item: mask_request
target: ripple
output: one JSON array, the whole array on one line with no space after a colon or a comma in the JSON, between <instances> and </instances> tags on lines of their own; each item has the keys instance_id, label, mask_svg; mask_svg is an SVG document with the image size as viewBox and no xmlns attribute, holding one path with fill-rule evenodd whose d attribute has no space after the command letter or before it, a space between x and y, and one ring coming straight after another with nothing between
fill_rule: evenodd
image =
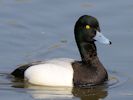
<instances>
[{"instance_id":1,"label":"ripple","mask_svg":"<svg viewBox=\"0 0 133 100\"><path fill-rule=\"evenodd\" d=\"M126 82L128 81L128 77L122 73L121 72L109 71L109 81L107 82L108 88L112 88L120 86Z\"/></svg>"}]
</instances>

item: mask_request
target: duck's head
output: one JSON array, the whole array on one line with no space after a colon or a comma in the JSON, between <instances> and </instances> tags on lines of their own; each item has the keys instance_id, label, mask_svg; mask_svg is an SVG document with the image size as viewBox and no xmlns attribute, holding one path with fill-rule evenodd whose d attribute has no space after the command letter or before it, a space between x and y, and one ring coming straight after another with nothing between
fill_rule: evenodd
<instances>
[{"instance_id":1,"label":"duck's head","mask_svg":"<svg viewBox=\"0 0 133 100\"><path fill-rule=\"evenodd\" d=\"M100 43L107 44L111 44L111 43L101 32L98 20L95 18L91 16L87 15L84 15L80 17L77 22L76 22L74 31L76 40L79 44L79 42L81 43L85 43L89 42L87 43L91 42L90 43L95 41L99 41Z\"/></svg>"}]
</instances>

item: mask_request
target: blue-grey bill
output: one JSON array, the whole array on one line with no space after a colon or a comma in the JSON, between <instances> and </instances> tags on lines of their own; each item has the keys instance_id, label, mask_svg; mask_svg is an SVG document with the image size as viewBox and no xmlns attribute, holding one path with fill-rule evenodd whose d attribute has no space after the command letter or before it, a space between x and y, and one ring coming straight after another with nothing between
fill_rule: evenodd
<instances>
[{"instance_id":1,"label":"blue-grey bill","mask_svg":"<svg viewBox=\"0 0 133 100\"><path fill-rule=\"evenodd\" d=\"M107 38L100 32L97 31L96 36L94 38L95 40L103 44L111 44L111 41Z\"/></svg>"}]
</instances>

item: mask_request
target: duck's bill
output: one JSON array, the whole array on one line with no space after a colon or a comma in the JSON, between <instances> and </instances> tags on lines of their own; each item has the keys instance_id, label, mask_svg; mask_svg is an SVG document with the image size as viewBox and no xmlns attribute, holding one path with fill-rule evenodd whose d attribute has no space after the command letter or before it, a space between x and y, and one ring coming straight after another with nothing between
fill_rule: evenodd
<instances>
[{"instance_id":1,"label":"duck's bill","mask_svg":"<svg viewBox=\"0 0 133 100\"><path fill-rule=\"evenodd\" d=\"M96 36L94 38L95 40L103 44L109 44L110 46L111 42L111 41L105 37L102 33L97 31Z\"/></svg>"}]
</instances>

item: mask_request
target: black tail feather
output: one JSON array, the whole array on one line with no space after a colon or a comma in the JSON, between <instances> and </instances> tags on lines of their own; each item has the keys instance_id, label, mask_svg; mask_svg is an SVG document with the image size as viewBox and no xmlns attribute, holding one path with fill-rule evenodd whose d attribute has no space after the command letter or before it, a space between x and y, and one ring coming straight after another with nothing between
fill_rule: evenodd
<instances>
[{"instance_id":1,"label":"black tail feather","mask_svg":"<svg viewBox=\"0 0 133 100\"><path fill-rule=\"evenodd\" d=\"M25 64L27 65L23 65L16 69L10 74L14 76L17 78L24 78L24 74L25 70L31 66L30 64Z\"/></svg>"},{"instance_id":2,"label":"black tail feather","mask_svg":"<svg viewBox=\"0 0 133 100\"><path fill-rule=\"evenodd\" d=\"M24 74L25 70L29 68L31 66L36 65L41 63L45 63L41 61L36 61L38 62L34 62L22 65L18 68L14 70L11 74L12 75L17 78L21 78L24 79Z\"/></svg>"}]
</instances>

